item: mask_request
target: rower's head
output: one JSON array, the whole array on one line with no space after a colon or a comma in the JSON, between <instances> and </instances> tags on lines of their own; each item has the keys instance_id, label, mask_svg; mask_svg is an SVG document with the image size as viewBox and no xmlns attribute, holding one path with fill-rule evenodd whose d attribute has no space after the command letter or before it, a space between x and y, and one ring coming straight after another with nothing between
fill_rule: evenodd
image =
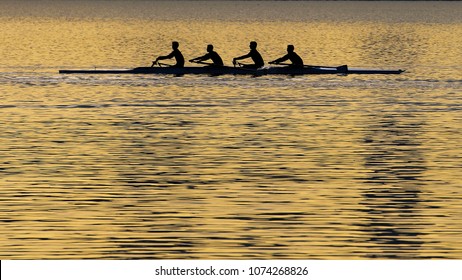
<instances>
[{"instance_id":1,"label":"rower's head","mask_svg":"<svg viewBox=\"0 0 462 280\"><path fill-rule=\"evenodd\" d=\"M172 49L174 49L174 50L178 49L179 45L179 43L177 41L173 41L172 44Z\"/></svg>"},{"instance_id":2,"label":"rower's head","mask_svg":"<svg viewBox=\"0 0 462 280\"><path fill-rule=\"evenodd\" d=\"M212 52L214 47L212 46L214 45L210 44L208 45L207 46L207 52Z\"/></svg>"},{"instance_id":3,"label":"rower's head","mask_svg":"<svg viewBox=\"0 0 462 280\"><path fill-rule=\"evenodd\" d=\"M251 41L249 46L251 50L252 49L253 50L257 48L257 42L253 41Z\"/></svg>"},{"instance_id":4,"label":"rower's head","mask_svg":"<svg viewBox=\"0 0 462 280\"><path fill-rule=\"evenodd\" d=\"M287 48L287 52L290 53L294 52L294 45L288 45Z\"/></svg>"}]
</instances>

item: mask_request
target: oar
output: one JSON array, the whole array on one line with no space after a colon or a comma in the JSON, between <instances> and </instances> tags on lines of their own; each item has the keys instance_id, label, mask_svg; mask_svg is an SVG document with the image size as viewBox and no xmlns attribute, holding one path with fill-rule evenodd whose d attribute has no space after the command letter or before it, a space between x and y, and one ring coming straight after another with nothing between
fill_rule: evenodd
<instances>
[{"instance_id":1,"label":"oar","mask_svg":"<svg viewBox=\"0 0 462 280\"><path fill-rule=\"evenodd\" d=\"M329 68L336 69L340 71L348 71L348 67L347 65L335 66L323 66L307 65L303 65L304 68ZM288 66L292 66L292 64L284 63L268 63L270 64L281 65Z\"/></svg>"}]
</instances>

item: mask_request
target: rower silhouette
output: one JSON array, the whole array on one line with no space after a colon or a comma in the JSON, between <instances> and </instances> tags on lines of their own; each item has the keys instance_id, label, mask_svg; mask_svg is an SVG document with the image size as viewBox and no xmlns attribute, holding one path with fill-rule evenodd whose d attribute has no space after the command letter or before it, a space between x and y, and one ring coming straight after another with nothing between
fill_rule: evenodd
<instances>
[{"instance_id":1,"label":"rower silhouette","mask_svg":"<svg viewBox=\"0 0 462 280\"><path fill-rule=\"evenodd\" d=\"M241 64L243 68L256 69L260 68L264 66L264 61L262 57L256 48L257 48L257 44L255 41L251 41L249 46L251 51L247 54L233 59L233 64L235 65L237 64L237 60L241 60L243 59L250 58L253 60L254 64Z\"/></svg>"},{"instance_id":2,"label":"rower silhouette","mask_svg":"<svg viewBox=\"0 0 462 280\"><path fill-rule=\"evenodd\" d=\"M268 63L271 64L278 64L285 61L290 60L292 64L288 66L291 67L300 68L304 66L303 60L302 59L299 55L294 52L294 46L292 45L288 45L287 48L287 54L282 57Z\"/></svg>"},{"instance_id":3,"label":"rower silhouette","mask_svg":"<svg viewBox=\"0 0 462 280\"><path fill-rule=\"evenodd\" d=\"M209 44L207 47L207 51L208 53L202 56L189 60L189 62L192 62L199 63L209 59L212 60L212 64L206 63L203 64L208 64L211 66L223 66L224 64L222 59L219 55L218 53L213 50L213 45Z\"/></svg>"},{"instance_id":4,"label":"rower silhouette","mask_svg":"<svg viewBox=\"0 0 462 280\"><path fill-rule=\"evenodd\" d=\"M156 64L157 64L159 60L162 60L175 58L176 62L176 64L171 66L172 67L184 67L184 62L185 64L184 58L182 54L178 48L179 47L179 43L175 41L172 42L172 47L173 51L168 55L164 56L160 56L156 58L156 59L151 66L152 67Z\"/></svg>"}]
</instances>

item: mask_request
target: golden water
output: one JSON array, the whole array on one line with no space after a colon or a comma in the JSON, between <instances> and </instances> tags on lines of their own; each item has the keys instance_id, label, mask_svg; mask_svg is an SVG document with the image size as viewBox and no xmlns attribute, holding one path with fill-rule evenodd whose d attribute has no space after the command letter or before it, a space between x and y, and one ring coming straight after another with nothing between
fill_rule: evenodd
<instances>
[{"instance_id":1,"label":"golden water","mask_svg":"<svg viewBox=\"0 0 462 280\"><path fill-rule=\"evenodd\" d=\"M0 259L110 259L158 259L271 259L462 258L461 114L462 56L462 4L458 2L393 3L326 2L36 1L1 1L0 6ZM93 68L125 68L150 65L153 57L170 52L170 41L177 40L186 59L204 54L206 45L212 42L226 63L248 51L248 42L255 39L266 62L283 55L288 42L294 45L307 64L337 65L408 70L402 75L271 77L144 76L116 75L92 76L58 75L58 69Z\"/></svg>"}]
</instances>

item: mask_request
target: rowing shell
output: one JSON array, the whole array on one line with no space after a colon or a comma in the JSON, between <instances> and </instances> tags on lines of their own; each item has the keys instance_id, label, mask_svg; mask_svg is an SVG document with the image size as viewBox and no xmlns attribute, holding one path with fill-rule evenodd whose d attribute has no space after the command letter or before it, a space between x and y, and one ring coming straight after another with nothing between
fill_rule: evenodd
<instances>
[{"instance_id":1,"label":"rowing shell","mask_svg":"<svg viewBox=\"0 0 462 280\"><path fill-rule=\"evenodd\" d=\"M172 67L139 67L131 69L102 69L80 70L59 70L59 73L64 74L157 74L174 75L197 74L220 75L253 75L257 76L266 75L299 75L322 74L399 74L405 71L403 70L391 70L369 69L350 69L346 66L332 67L307 67L303 68L281 67L272 67L256 69L250 69L235 67L184 67L180 68Z\"/></svg>"}]
</instances>

